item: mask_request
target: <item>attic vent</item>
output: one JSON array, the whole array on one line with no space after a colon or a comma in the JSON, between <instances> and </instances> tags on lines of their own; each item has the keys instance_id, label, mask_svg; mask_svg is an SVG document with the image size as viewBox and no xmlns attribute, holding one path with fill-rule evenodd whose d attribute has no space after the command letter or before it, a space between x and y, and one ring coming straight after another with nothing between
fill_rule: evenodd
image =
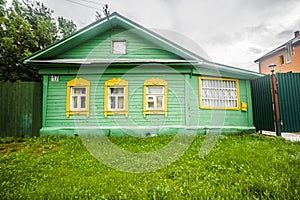
<instances>
[{"instance_id":1,"label":"attic vent","mask_svg":"<svg viewBox=\"0 0 300 200\"><path fill-rule=\"evenodd\" d=\"M124 40L113 40L112 43L112 53L115 54L126 54L126 41Z\"/></svg>"}]
</instances>

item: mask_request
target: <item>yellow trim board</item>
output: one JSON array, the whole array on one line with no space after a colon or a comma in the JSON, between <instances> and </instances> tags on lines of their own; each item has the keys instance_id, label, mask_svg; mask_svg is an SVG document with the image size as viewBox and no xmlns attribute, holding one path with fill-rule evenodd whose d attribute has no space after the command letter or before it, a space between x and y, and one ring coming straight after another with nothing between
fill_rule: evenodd
<instances>
[{"instance_id":1,"label":"yellow trim board","mask_svg":"<svg viewBox=\"0 0 300 200\"><path fill-rule=\"evenodd\" d=\"M145 119L146 117L146 115L149 114L164 114L166 118L167 117L168 107L168 86L167 81L157 78L150 78L152 79L145 80L144 83L144 99L143 114ZM147 105L146 107L147 99L146 101L147 91L147 86L164 86L164 109L162 110L147 110Z\"/></svg>"},{"instance_id":2,"label":"yellow trim board","mask_svg":"<svg viewBox=\"0 0 300 200\"><path fill-rule=\"evenodd\" d=\"M67 91L66 108L66 117L69 118L71 114L72 115L79 114L83 114L89 117L90 111L90 81L86 80L82 78L75 78L67 83ZM72 111L71 108L70 101L71 91L71 87L85 87L87 91L86 94L86 110L80 111Z\"/></svg>"},{"instance_id":3,"label":"yellow trim board","mask_svg":"<svg viewBox=\"0 0 300 200\"><path fill-rule=\"evenodd\" d=\"M113 78L113 79L106 81L105 84L104 93L105 91L104 100L104 116L106 117L109 115L126 115L124 116L128 117L128 82L119 78ZM125 91L125 106L124 110L116 111L109 111L108 106L108 88L111 87L124 87Z\"/></svg>"}]
</instances>

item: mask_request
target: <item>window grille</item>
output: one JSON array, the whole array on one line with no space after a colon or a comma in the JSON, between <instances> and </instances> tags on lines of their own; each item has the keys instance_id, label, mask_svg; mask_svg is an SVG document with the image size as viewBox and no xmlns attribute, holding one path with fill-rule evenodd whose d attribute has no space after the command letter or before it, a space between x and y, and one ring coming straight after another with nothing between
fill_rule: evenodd
<instances>
[{"instance_id":1,"label":"window grille","mask_svg":"<svg viewBox=\"0 0 300 200\"><path fill-rule=\"evenodd\" d=\"M232 109L238 109L239 107L239 103L238 84L237 80L219 79L202 79L204 78L200 79L201 83L200 82L201 88L201 99L200 97L201 103L201 107L204 108L211 108Z\"/></svg>"}]
</instances>

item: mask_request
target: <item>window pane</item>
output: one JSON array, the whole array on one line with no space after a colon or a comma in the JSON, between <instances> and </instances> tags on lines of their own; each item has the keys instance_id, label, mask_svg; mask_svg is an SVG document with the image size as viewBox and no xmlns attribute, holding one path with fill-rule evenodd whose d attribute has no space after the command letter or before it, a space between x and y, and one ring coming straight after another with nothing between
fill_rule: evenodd
<instances>
[{"instance_id":1,"label":"window pane","mask_svg":"<svg viewBox=\"0 0 300 200\"><path fill-rule=\"evenodd\" d=\"M147 105L148 103L148 108L154 108L154 102L148 102Z\"/></svg>"},{"instance_id":2,"label":"window pane","mask_svg":"<svg viewBox=\"0 0 300 200\"><path fill-rule=\"evenodd\" d=\"M72 88L72 94L86 94L86 88Z\"/></svg>"},{"instance_id":3,"label":"window pane","mask_svg":"<svg viewBox=\"0 0 300 200\"><path fill-rule=\"evenodd\" d=\"M118 97L118 109L124 109L124 98L125 97L122 96Z\"/></svg>"},{"instance_id":4,"label":"window pane","mask_svg":"<svg viewBox=\"0 0 300 200\"><path fill-rule=\"evenodd\" d=\"M113 96L109 98L110 100L110 109L115 109L115 103L116 105L115 98L114 96Z\"/></svg>"},{"instance_id":5,"label":"window pane","mask_svg":"<svg viewBox=\"0 0 300 200\"><path fill-rule=\"evenodd\" d=\"M86 98L87 97L83 96L81 98L81 108L86 108Z\"/></svg>"},{"instance_id":6,"label":"window pane","mask_svg":"<svg viewBox=\"0 0 300 200\"><path fill-rule=\"evenodd\" d=\"M78 108L78 97L77 96L73 96L72 99L73 108Z\"/></svg>"},{"instance_id":7,"label":"window pane","mask_svg":"<svg viewBox=\"0 0 300 200\"><path fill-rule=\"evenodd\" d=\"M157 108L162 108L163 106L163 96L157 96Z\"/></svg>"},{"instance_id":8,"label":"window pane","mask_svg":"<svg viewBox=\"0 0 300 200\"><path fill-rule=\"evenodd\" d=\"M111 87L109 88L110 94L124 94L124 88L114 88Z\"/></svg>"},{"instance_id":9,"label":"window pane","mask_svg":"<svg viewBox=\"0 0 300 200\"><path fill-rule=\"evenodd\" d=\"M164 93L163 89L165 88L162 86L148 86L147 89L148 94L163 94Z\"/></svg>"}]
</instances>

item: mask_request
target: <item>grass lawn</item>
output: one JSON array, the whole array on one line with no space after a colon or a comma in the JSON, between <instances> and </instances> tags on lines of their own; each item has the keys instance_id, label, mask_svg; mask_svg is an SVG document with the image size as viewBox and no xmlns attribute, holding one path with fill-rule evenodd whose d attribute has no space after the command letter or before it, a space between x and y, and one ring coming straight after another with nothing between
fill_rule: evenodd
<instances>
[{"instance_id":1,"label":"grass lawn","mask_svg":"<svg viewBox=\"0 0 300 200\"><path fill-rule=\"evenodd\" d=\"M0 199L300 199L300 143L292 143L279 138L268 137L255 134L236 136L220 136L213 150L204 158L199 158L199 151L205 136L197 136L190 147L180 159L166 167L151 173L131 173L119 171L106 166L90 155L81 141L80 137L48 137L17 139L19 138L0 138ZM173 139L172 135L153 138L122 138L108 137L116 145L131 152L147 152L159 149Z\"/></svg>"}]
</instances>

